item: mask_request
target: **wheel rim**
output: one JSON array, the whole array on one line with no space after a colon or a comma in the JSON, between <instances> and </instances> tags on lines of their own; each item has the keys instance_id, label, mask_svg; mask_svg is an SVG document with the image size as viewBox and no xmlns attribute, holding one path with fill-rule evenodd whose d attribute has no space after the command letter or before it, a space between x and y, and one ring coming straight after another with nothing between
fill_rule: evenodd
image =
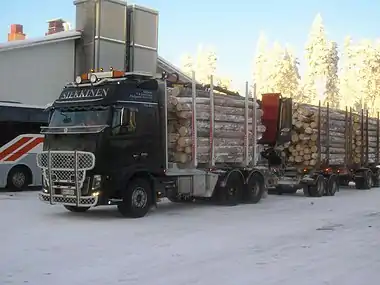
<instances>
[{"instance_id":1,"label":"wheel rim","mask_svg":"<svg viewBox=\"0 0 380 285\"><path fill-rule=\"evenodd\" d=\"M229 198L231 198L235 197L237 190L237 189L233 187L229 187L227 193Z\"/></svg>"},{"instance_id":2,"label":"wheel rim","mask_svg":"<svg viewBox=\"0 0 380 285\"><path fill-rule=\"evenodd\" d=\"M136 187L132 194L132 205L137 208L143 208L146 206L148 198L147 194L144 188L140 187Z\"/></svg>"},{"instance_id":3,"label":"wheel rim","mask_svg":"<svg viewBox=\"0 0 380 285\"><path fill-rule=\"evenodd\" d=\"M21 172L19 172L15 173L12 177L12 181L13 185L17 187L17 188L21 188L25 184L26 178L25 174Z\"/></svg>"}]
</instances>

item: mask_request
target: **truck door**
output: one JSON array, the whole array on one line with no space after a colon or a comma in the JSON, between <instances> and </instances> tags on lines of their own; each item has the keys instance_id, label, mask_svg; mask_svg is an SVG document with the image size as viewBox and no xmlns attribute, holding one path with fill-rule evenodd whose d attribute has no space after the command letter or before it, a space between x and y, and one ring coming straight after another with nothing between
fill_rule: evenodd
<instances>
[{"instance_id":1,"label":"truck door","mask_svg":"<svg viewBox=\"0 0 380 285\"><path fill-rule=\"evenodd\" d=\"M112 161L112 167L118 170L122 168L137 167L147 168L151 170L157 168L157 156L159 153L156 149L157 142L159 141L158 114L157 105L145 104L133 104L133 106L120 106L115 109L113 117L112 128L107 154L110 161Z\"/></svg>"}]
</instances>

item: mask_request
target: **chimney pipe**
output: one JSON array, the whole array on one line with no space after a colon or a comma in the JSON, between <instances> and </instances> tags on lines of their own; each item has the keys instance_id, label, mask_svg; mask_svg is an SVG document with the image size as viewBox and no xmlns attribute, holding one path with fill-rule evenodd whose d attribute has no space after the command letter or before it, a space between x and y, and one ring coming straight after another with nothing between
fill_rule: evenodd
<instances>
[{"instance_id":1,"label":"chimney pipe","mask_svg":"<svg viewBox=\"0 0 380 285\"><path fill-rule=\"evenodd\" d=\"M27 37L26 36L23 32L23 25L19 24L12 24L10 27L10 33L8 33L8 42L19 40L23 40Z\"/></svg>"}]
</instances>

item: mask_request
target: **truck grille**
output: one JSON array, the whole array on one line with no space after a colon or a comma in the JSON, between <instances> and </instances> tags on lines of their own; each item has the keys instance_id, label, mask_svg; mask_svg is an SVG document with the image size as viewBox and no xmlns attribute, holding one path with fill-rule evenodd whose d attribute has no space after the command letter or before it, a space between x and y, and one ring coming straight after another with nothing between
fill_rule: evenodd
<instances>
[{"instance_id":1,"label":"truck grille","mask_svg":"<svg viewBox=\"0 0 380 285\"><path fill-rule=\"evenodd\" d=\"M77 179L78 186L79 188L83 187L83 183L86 177L86 171L93 169L95 165L95 155L89 152L76 151L78 152L70 151L44 151L44 152L37 154L37 164L42 170L43 177L46 182L49 186L58 186L63 183L68 183L74 185ZM51 176L51 180L53 185L49 185L49 173ZM75 176L75 168L78 170ZM50 156L50 166L49 163L49 154Z\"/></svg>"},{"instance_id":2,"label":"truck grille","mask_svg":"<svg viewBox=\"0 0 380 285\"><path fill-rule=\"evenodd\" d=\"M51 162L50 166L52 170L57 169L64 170L62 169L69 170L75 170L75 151L49 151L51 152L44 151L44 152L37 154L37 165L41 168L46 170L49 166L49 154L50 152ZM89 170L95 167L95 157L93 153L87 152L78 151L76 152L78 164L78 170Z\"/></svg>"}]
</instances>

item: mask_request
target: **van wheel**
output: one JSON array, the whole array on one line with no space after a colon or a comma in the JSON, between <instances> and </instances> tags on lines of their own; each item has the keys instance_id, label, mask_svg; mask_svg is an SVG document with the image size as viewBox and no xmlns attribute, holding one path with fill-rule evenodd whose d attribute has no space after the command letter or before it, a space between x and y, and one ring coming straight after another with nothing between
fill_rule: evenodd
<instances>
[{"instance_id":1,"label":"van wheel","mask_svg":"<svg viewBox=\"0 0 380 285\"><path fill-rule=\"evenodd\" d=\"M78 207L74 206L64 205L64 206L67 210L71 212L80 213L88 211L91 208L89 207Z\"/></svg>"},{"instance_id":2,"label":"van wheel","mask_svg":"<svg viewBox=\"0 0 380 285\"><path fill-rule=\"evenodd\" d=\"M12 168L8 175L7 180L7 187L11 189L11 190L20 191L26 188L27 188L29 180L29 172L27 168L25 167L19 167L15 166L17 167Z\"/></svg>"},{"instance_id":3,"label":"van wheel","mask_svg":"<svg viewBox=\"0 0 380 285\"><path fill-rule=\"evenodd\" d=\"M152 191L149 181L139 178L132 180L129 184L123 195L123 202L118 205L118 210L124 217L139 218L143 217L147 214L150 209L152 198Z\"/></svg>"},{"instance_id":4,"label":"van wheel","mask_svg":"<svg viewBox=\"0 0 380 285\"><path fill-rule=\"evenodd\" d=\"M263 177L259 174L257 173L253 173L250 177L248 181L246 189L244 189L243 196L243 201L246 203L250 203L254 204L258 203L261 199L265 190L265 186L263 181Z\"/></svg>"}]
</instances>

